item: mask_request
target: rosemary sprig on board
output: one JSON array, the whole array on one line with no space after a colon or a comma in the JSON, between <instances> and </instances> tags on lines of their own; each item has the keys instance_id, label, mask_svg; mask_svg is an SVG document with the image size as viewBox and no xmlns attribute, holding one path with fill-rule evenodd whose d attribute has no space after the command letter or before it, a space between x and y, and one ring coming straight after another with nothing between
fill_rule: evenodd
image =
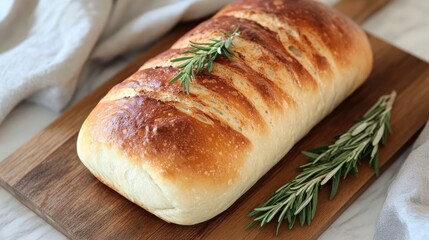
<instances>
[{"instance_id":1,"label":"rosemary sprig on board","mask_svg":"<svg viewBox=\"0 0 429 240\"><path fill-rule=\"evenodd\" d=\"M206 70L209 74L212 70L213 62L219 55L223 55L230 60L235 54L229 49L233 44L233 38L240 35L239 27L234 27L231 32L226 33L223 39L210 39L210 42L202 43L194 42L190 41L191 49L186 51L182 52L182 54L187 54L187 56L176 58L171 60L171 62L184 62L176 67L182 71L178 75L171 79L170 82L174 82L179 80L182 87L182 91L188 94L190 93L190 89L189 84L195 79L195 75L204 70Z\"/></svg>"},{"instance_id":2,"label":"rosemary sprig on board","mask_svg":"<svg viewBox=\"0 0 429 240\"><path fill-rule=\"evenodd\" d=\"M248 214L254 220L245 228L247 229L258 223L262 227L274 220L277 220L277 235L283 221L287 221L290 230L293 226L298 216L300 225L310 224L314 217L316 212L318 199L318 192L321 187L331 181L331 189L330 200L334 198L337 192L341 178L345 179L350 172L357 174L358 170L358 165L363 158L369 156L369 163L375 170L376 175L379 176L379 164L378 151L379 143L386 144L386 140L387 130L391 133L390 122L390 113L396 94L394 91L389 95L382 96L374 106L366 112L362 119L346 132L338 137L334 143L328 146L319 147L302 153L313 160L299 168L302 172L294 179L281 187L264 203Z\"/></svg>"}]
</instances>

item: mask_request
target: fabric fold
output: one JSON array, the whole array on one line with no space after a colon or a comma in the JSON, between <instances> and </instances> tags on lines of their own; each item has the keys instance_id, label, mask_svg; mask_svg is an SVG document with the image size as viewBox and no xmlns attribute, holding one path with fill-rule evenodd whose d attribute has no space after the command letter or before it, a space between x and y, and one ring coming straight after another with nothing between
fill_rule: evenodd
<instances>
[{"instance_id":1,"label":"fabric fold","mask_svg":"<svg viewBox=\"0 0 429 240\"><path fill-rule=\"evenodd\" d=\"M49 108L55 111L61 111L71 99L74 93L83 68L90 65L90 61L104 62L143 46L158 38L173 28L179 21L196 19L211 14L231 0L212 0L123 0L119 1L108 0L66 0L60 1L38 0L5 0L0 2L0 123L13 108L20 102L25 99ZM91 79L80 79L82 83Z\"/></svg>"},{"instance_id":2,"label":"fabric fold","mask_svg":"<svg viewBox=\"0 0 429 240\"><path fill-rule=\"evenodd\" d=\"M376 226L376 230L374 240L425 240L429 239L429 142L429 122L426 126L414 144L411 152L401 168L395 179L390 186L387 197L378 218Z\"/></svg>"}]
</instances>

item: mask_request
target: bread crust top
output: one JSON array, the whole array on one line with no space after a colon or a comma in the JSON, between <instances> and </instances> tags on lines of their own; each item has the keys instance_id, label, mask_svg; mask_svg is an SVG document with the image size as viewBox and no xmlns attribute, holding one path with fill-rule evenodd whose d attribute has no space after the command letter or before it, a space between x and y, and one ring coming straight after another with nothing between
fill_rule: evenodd
<instances>
[{"instance_id":1,"label":"bread crust top","mask_svg":"<svg viewBox=\"0 0 429 240\"><path fill-rule=\"evenodd\" d=\"M240 169L256 145L266 141L283 141L274 137L277 127L285 116L301 114L305 118L311 118L313 113L305 113L310 98L319 99L318 95L331 91L329 101L320 104L338 104L338 100L351 92L339 93L337 86L343 84L354 90L369 74L372 64L371 50L364 32L356 24L333 9L311 0L242 0L229 5L210 19L202 23L177 41L170 49L147 62L137 72L115 87L103 98L84 123L81 133L94 152L101 147L113 148L124 156L122 160L130 161L136 166L145 165L156 171L158 176L166 181L184 188L190 185L196 188L223 187L229 184L242 173ZM221 56L214 62L212 74L200 73L190 85L190 94L183 93L178 82L168 82L179 73L171 59L181 56L181 52L189 48L189 41L204 42L212 38L220 38L235 26L239 26L241 34L235 38L232 48L236 56L230 61ZM357 73L353 82L333 83L339 75L348 77L351 68Z\"/></svg>"}]
</instances>

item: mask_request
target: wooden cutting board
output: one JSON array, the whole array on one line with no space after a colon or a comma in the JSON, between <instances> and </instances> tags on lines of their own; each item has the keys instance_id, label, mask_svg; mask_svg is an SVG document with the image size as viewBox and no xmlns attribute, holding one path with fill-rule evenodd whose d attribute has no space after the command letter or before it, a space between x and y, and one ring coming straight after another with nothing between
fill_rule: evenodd
<instances>
[{"instance_id":1,"label":"wooden cutting board","mask_svg":"<svg viewBox=\"0 0 429 240\"><path fill-rule=\"evenodd\" d=\"M73 239L215 239L315 239L376 179L374 173L365 161L360 167L358 177L351 176L342 182L336 198L332 201L328 201L329 187L323 189L319 196L318 212L311 226L301 227L297 226L292 230L282 229L279 238L275 237L275 223L263 229L255 228L244 232L244 228L250 220L246 218L247 213L260 203L285 182L291 179L299 172L295 168L309 160L300 153L301 150L328 143L333 136L346 130L381 96L396 90L398 95L392 114L391 122L394 134L388 137L388 145L380 150L381 172L395 160L395 157L421 128L429 117L429 65L422 61L374 37L370 36L375 58L374 70L369 80L321 122L303 139L270 171L229 209L211 220L194 226L181 226L167 223L152 215L97 181L81 163L76 154L76 140L79 128L86 117L98 101L113 86L137 70L139 66L149 58L167 48L196 23L188 23L177 28L125 69L84 99L24 145L0 164L0 184L24 204L64 234ZM358 21L363 20L389 0L347 0L339 3L336 7Z\"/></svg>"}]
</instances>

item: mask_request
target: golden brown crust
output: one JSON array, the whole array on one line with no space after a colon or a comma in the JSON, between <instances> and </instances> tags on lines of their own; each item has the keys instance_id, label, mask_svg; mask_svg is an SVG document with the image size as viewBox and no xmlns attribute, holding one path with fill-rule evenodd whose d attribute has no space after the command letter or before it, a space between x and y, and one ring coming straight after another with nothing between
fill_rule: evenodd
<instances>
[{"instance_id":1,"label":"golden brown crust","mask_svg":"<svg viewBox=\"0 0 429 240\"><path fill-rule=\"evenodd\" d=\"M199 111L194 112L212 123L208 124L177 110L172 102L165 102L141 95L137 95L130 97L123 98L113 101L100 103L89 118L90 137L108 145L114 145L138 166L143 160L157 168L163 177L174 178L188 175L189 182L197 179L202 180L207 177L212 181L220 181L225 175L232 179L237 174L237 170L246 155L247 151L251 144L244 136L227 126ZM231 157L230 153L234 153Z\"/></svg>"},{"instance_id":2,"label":"golden brown crust","mask_svg":"<svg viewBox=\"0 0 429 240\"><path fill-rule=\"evenodd\" d=\"M211 19L202 23L180 39L168 50L147 62L134 74L111 90L96 107L85 122L79 135L78 150L82 161L98 178L133 201L166 220L182 224L191 224L203 221L226 209L267 171L307 132L366 79L372 67L372 53L364 32L355 24L334 10L312 0L241 0L227 6ZM179 56L188 48L190 41L202 42L212 38L222 38L225 32L229 31L235 26L239 26L241 35L235 38L232 48L236 55L231 61L221 56L216 59L211 74L200 73L190 85L191 94L183 93L178 82L168 83L179 71L170 60ZM136 185L132 180L145 181L145 186Z\"/></svg>"},{"instance_id":3,"label":"golden brown crust","mask_svg":"<svg viewBox=\"0 0 429 240\"><path fill-rule=\"evenodd\" d=\"M240 26L240 38L241 38L260 46L274 57L276 61L285 67L290 71L300 76L300 78L293 79L299 82L300 85L307 85L316 86L316 83L314 79L297 59L288 52L278 38L276 33L261 25L256 22L231 16L224 16L219 14L218 16L210 21L205 22L201 24L192 31L196 36L198 34L203 35L208 32L214 31L229 32L233 26ZM268 61L267 56L262 55L259 61ZM252 78L254 73L248 73L246 78ZM238 55L242 57L244 55Z\"/></svg>"},{"instance_id":4,"label":"golden brown crust","mask_svg":"<svg viewBox=\"0 0 429 240\"><path fill-rule=\"evenodd\" d=\"M218 17L232 12L247 11L257 14L261 12L268 14L274 15L282 21L289 23L300 35L300 30L303 29L307 32L311 32L313 36L318 36L324 44L332 52L337 51L336 57L341 58L345 54L340 54L350 49L353 45L355 35L360 29L355 27L352 21L340 13L331 8L328 8L318 1L280 0L268 1L264 0L240 0L229 5L219 12Z\"/></svg>"},{"instance_id":5,"label":"golden brown crust","mask_svg":"<svg viewBox=\"0 0 429 240\"><path fill-rule=\"evenodd\" d=\"M140 161L148 161L167 175L188 174L195 170L196 175L214 171L218 174L225 170L223 179L230 179L231 169L219 166L229 166L229 162L234 162L235 167L240 167L236 161L224 156L217 159L215 153L232 151L236 154L241 151L240 157L251 145L248 139L240 131L250 123L252 130L257 126L262 135L267 124L262 115L269 110L260 113L249 97L239 91L230 79L218 76L220 71L232 71L254 89L271 112L282 111L286 104L294 106L296 101L281 84L256 66L252 66L252 61L267 62L274 70L285 69L292 78L279 80L290 82L285 85L295 84L301 92L310 89L317 90L318 86L316 75L310 73L310 67L306 67L300 57L305 56L315 72L326 75L332 74L332 66L317 48L314 42L323 43L325 47L339 63L344 62L344 57L349 49L355 32L346 18L338 17L338 13L312 1L284 1L243 0L229 5L213 18L202 23L183 37L179 42L189 42L189 40L210 38L203 36L222 35L234 26L240 26L240 40L267 52L251 60L248 51L235 47L236 57L232 62L222 57L217 58L213 74L199 74L195 82L191 86L191 94L187 95L181 92L181 88L177 83L169 85L169 80L180 72L168 60L180 55L184 48L171 49L161 54L153 61L155 66L142 69L125 81L114 88L110 93L129 88L135 90L136 96L101 103L91 115L93 120L93 132L104 132L97 139L102 142L117 146L132 159ZM266 14L272 15L290 25L297 31L299 40L291 34L287 34L289 42L286 46L280 39L279 34L255 21L233 16L236 12L247 12L251 15ZM224 108L232 108L234 113L239 115L236 119L238 127L234 127L218 116L225 114L222 109L203 101L207 94L194 93L196 84L201 87L219 102L224 103ZM185 109L189 110L188 114L177 110L178 102L186 102ZM208 124L196 119L194 113L212 123ZM147 129L158 129L158 134L153 136L148 133ZM310 41L308 34L319 37L320 41ZM203 112L195 104L201 108L212 108L216 110ZM162 94L169 96L160 101ZM157 59L163 64L156 64Z\"/></svg>"}]
</instances>

